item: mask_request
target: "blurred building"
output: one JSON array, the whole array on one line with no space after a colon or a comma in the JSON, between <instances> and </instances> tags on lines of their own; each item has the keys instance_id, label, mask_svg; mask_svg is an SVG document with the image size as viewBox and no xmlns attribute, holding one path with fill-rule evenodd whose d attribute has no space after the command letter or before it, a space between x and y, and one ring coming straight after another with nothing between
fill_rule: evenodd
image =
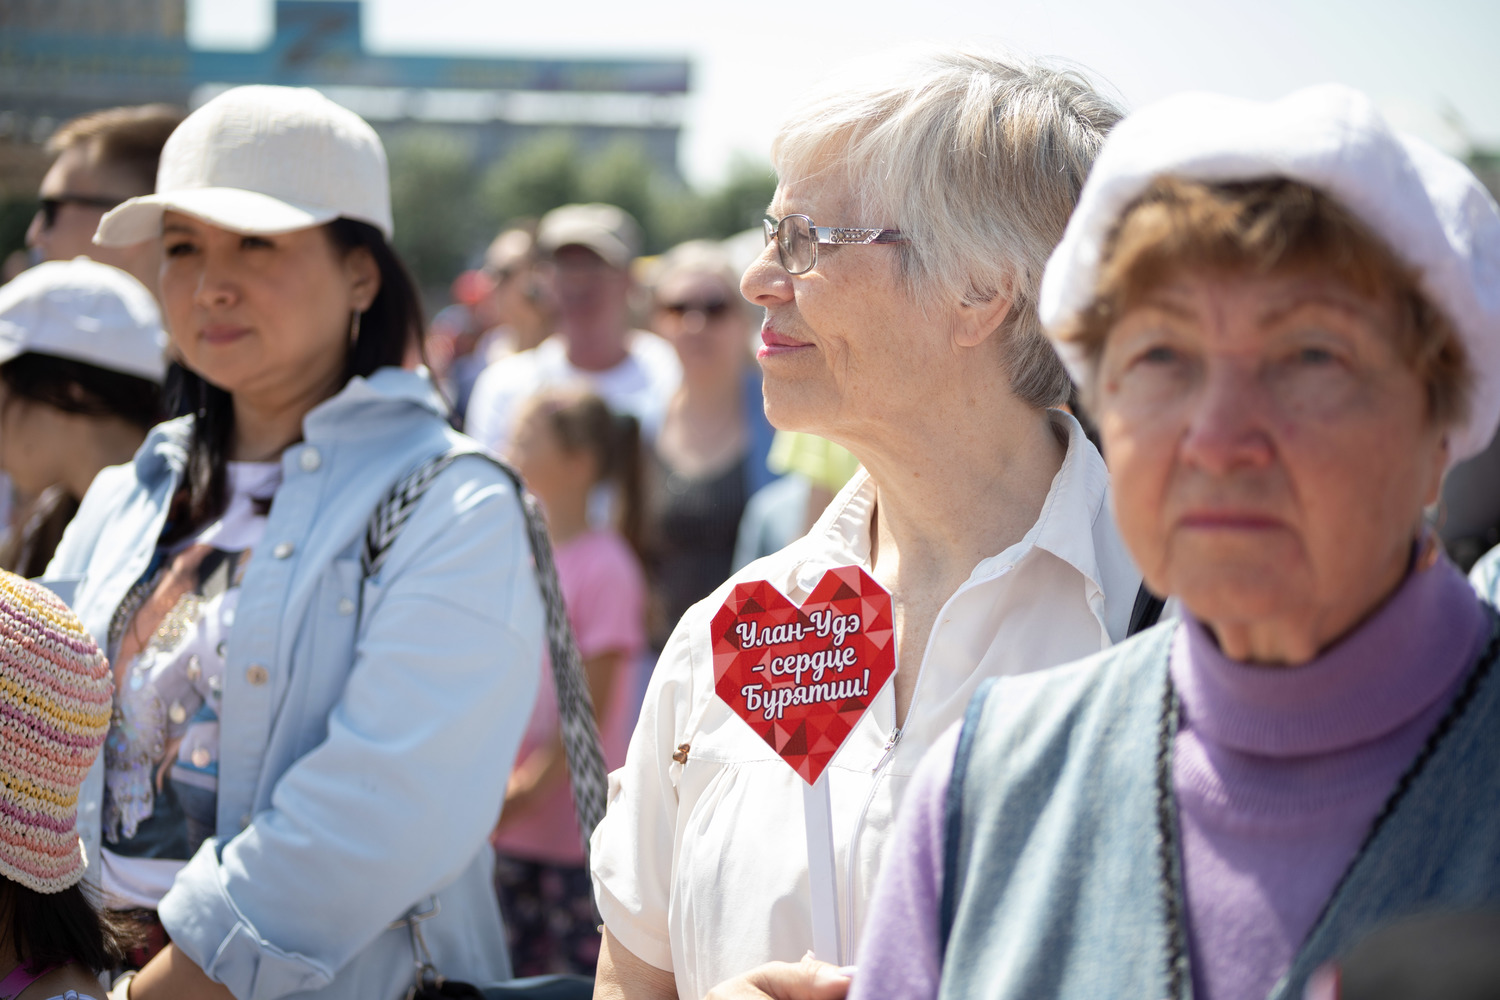
<instances>
[{"instance_id":1,"label":"blurred building","mask_svg":"<svg viewBox=\"0 0 1500 1000\"><path fill-rule=\"evenodd\" d=\"M410 127L440 128L460 138L478 162L492 161L536 133L567 131L582 149L598 148L624 136L638 143L655 164L677 177L677 146L689 80L687 60L468 58L376 55L363 49L360 0L275 0L275 32L267 48L254 53L195 50L186 44L186 0L0 0L0 198L33 195L46 162L39 146L60 122L86 111L116 105L163 101L194 107L231 85L261 83L314 86L362 115L388 138Z\"/></svg>"}]
</instances>

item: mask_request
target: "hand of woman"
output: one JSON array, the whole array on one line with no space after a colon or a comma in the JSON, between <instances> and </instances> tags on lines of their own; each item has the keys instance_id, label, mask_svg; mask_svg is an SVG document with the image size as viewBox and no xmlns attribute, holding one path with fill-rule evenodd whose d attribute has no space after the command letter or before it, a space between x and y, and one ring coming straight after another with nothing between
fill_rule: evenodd
<instances>
[{"instance_id":1,"label":"hand of woman","mask_svg":"<svg viewBox=\"0 0 1500 1000\"><path fill-rule=\"evenodd\" d=\"M835 1000L843 1000L852 982L850 966L841 968L813 958L810 951L799 963L775 962L764 964L714 988L705 1000Z\"/></svg>"},{"instance_id":2,"label":"hand of woman","mask_svg":"<svg viewBox=\"0 0 1500 1000\"><path fill-rule=\"evenodd\" d=\"M208 978L201 968L173 945L169 944L145 965L128 985L128 1000L236 1000L227 987Z\"/></svg>"}]
</instances>

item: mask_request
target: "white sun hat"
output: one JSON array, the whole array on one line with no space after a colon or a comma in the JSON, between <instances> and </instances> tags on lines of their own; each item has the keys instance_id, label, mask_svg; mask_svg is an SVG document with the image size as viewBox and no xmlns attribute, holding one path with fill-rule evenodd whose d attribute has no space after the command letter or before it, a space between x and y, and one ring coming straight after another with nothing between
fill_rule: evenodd
<instances>
[{"instance_id":1,"label":"white sun hat","mask_svg":"<svg viewBox=\"0 0 1500 1000\"><path fill-rule=\"evenodd\" d=\"M25 271L0 288L0 365L28 352L81 361L100 368L159 382L164 378L166 340L155 299L143 285L127 272L80 256L74 260L45 262Z\"/></svg>"},{"instance_id":2,"label":"white sun hat","mask_svg":"<svg viewBox=\"0 0 1500 1000\"><path fill-rule=\"evenodd\" d=\"M233 88L210 100L187 117L169 137L162 151L154 194L129 199L103 216L94 239L101 246L129 245L160 235L163 211L178 211L230 231L251 234L276 234L314 227L344 217L372 224L389 239L393 234L387 161L379 136L362 118L312 89L256 85Z\"/></svg>"},{"instance_id":3,"label":"white sun hat","mask_svg":"<svg viewBox=\"0 0 1500 1000\"><path fill-rule=\"evenodd\" d=\"M1394 131L1367 96L1341 85L1324 85L1299 91L1272 103L1199 93L1174 96L1130 115L1112 131L1090 173L1063 238L1049 260L1040 291L1039 314L1070 374L1082 385L1089 376L1081 348L1058 338L1092 302L1105 244L1124 210L1159 176L1227 183L1282 176L1326 192L1371 229L1418 276L1420 291L1453 324L1466 349L1476 380L1468 419L1451 434L1450 464L1483 451L1500 422L1500 212L1493 197L1464 165L1417 139Z\"/></svg>"}]
</instances>

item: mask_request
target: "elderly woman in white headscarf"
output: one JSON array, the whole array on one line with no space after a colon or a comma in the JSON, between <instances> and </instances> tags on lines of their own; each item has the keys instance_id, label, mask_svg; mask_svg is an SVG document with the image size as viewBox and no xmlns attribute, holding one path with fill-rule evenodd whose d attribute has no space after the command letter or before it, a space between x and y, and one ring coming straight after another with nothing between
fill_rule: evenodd
<instances>
[{"instance_id":1,"label":"elderly woman in white headscarf","mask_svg":"<svg viewBox=\"0 0 1500 1000\"><path fill-rule=\"evenodd\" d=\"M1323 86L1269 105L1197 94L1142 110L1111 135L1044 279L1042 315L1099 419L1120 528L1151 589L1180 598L1183 617L1072 667L997 683L974 698L964 723L934 747L914 783L861 950L855 996L1298 998L1313 972L1382 924L1413 914L1500 904L1500 621L1442 552L1423 520L1447 467L1485 447L1500 411L1500 215L1488 194L1459 163L1391 129L1362 94Z\"/></svg>"},{"instance_id":2,"label":"elderly woman in white headscarf","mask_svg":"<svg viewBox=\"0 0 1500 1000\"><path fill-rule=\"evenodd\" d=\"M904 78L831 94L785 124L772 151L780 179L766 223L767 246L742 278L741 291L767 314L760 336L766 414L778 428L811 432L845 445L864 465L805 538L749 566L683 616L659 660L624 767L614 777L608 811L592 842L596 896L607 932L599 974L601 996L701 998L719 984L772 960L795 962L814 944L801 777L716 694L710 622L739 581L766 581L794 603L803 602L829 569L857 565L891 594L897 667L828 766L835 871L818 876L820 888L835 880L837 916L846 940L819 955L838 966L866 917L875 873L890 846L894 812L922 751L956 718L983 678L1045 667L1098 650L1125 635L1140 580L1110 522L1104 464L1071 415L1052 408L1068 398L1070 382L1042 334L1035 310L1038 281L1098 149L1119 112L1078 76L1014 60L951 53L930 59ZM763 978L728 988L754 995L781 989ZM824 967L822 988L841 995L848 979Z\"/></svg>"}]
</instances>

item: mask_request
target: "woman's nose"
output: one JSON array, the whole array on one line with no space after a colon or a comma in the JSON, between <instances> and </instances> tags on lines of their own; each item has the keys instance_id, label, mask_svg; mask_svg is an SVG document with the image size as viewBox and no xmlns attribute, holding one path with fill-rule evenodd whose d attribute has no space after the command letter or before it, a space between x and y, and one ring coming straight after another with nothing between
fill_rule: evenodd
<instances>
[{"instance_id":1,"label":"woman's nose","mask_svg":"<svg viewBox=\"0 0 1500 1000\"><path fill-rule=\"evenodd\" d=\"M792 278L780 264L776 244L768 242L761 253L749 266L743 274L740 286L743 297L752 303L763 307L792 300L793 296Z\"/></svg>"},{"instance_id":2,"label":"woman's nose","mask_svg":"<svg viewBox=\"0 0 1500 1000\"><path fill-rule=\"evenodd\" d=\"M1184 458L1206 471L1219 474L1263 466L1273 458L1274 448L1267 420L1269 402L1265 388L1253 372L1231 365L1210 365L1191 408L1182 444Z\"/></svg>"},{"instance_id":3,"label":"woman's nose","mask_svg":"<svg viewBox=\"0 0 1500 1000\"><path fill-rule=\"evenodd\" d=\"M203 258L203 264L199 273L195 299L202 306L220 306L232 303L237 296L235 270L231 262L225 259L223 255L206 252Z\"/></svg>"}]
</instances>

